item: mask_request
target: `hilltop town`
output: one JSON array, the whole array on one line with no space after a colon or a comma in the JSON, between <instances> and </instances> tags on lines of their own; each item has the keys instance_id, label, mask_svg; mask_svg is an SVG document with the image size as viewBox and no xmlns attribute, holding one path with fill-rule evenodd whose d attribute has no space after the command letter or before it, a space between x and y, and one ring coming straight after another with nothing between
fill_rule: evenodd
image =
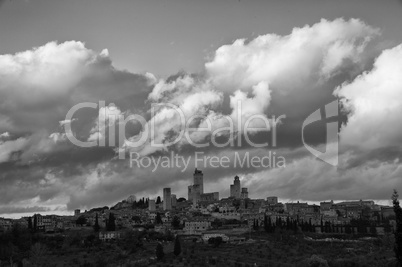
<instances>
[{"instance_id":1,"label":"hilltop town","mask_svg":"<svg viewBox=\"0 0 402 267\"><path fill-rule=\"evenodd\" d=\"M248 194L248 188L242 188L240 178L235 175L233 183L230 187L230 198L219 198L219 192L204 192L204 173L196 168L193 174L193 184L188 186L188 198L179 198L168 188L163 188L163 198L152 199L144 198L138 199L133 195L111 207L100 207L82 212L78 209L74 211L74 216L43 215L36 214L31 217L25 217L16 220L0 218L0 229L4 231L11 228L14 223L18 223L27 227L35 227L37 231L48 232L56 232L62 230L68 230L72 228L94 226L96 217L101 230L106 228L111 212L115 218L116 229L128 229L153 226L155 231L162 232L180 229L180 235L196 235L205 236L211 229L219 229L218 225L231 225L235 228L239 228L245 231L256 226L263 227L268 217L273 225L281 221L291 220L311 225L316 233L322 232L324 227L330 225L331 231L335 226L342 233L349 224L351 231L358 231L358 222L364 222L367 229L362 231L369 232L374 226L377 233L382 233L395 225L395 215L392 207L379 205L371 200L348 201L335 203L334 201L322 202L318 205L305 202L296 202L284 203L278 202L278 196L268 196L264 199L249 199ZM177 228L172 225L173 219L179 221ZM116 238L112 236L103 238Z\"/></svg>"},{"instance_id":2,"label":"hilltop town","mask_svg":"<svg viewBox=\"0 0 402 267\"><path fill-rule=\"evenodd\" d=\"M141 248L142 253L147 253L148 257L141 256L137 263L142 262L147 265L157 258L151 257L160 241L165 242L165 250L172 251L173 239L178 239L192 246L192 250L186 250L183 256L189 253L196 255L194 251L195 244L204 244L215 249L223 243L232 248L230 253L236 253L237 245L244 244L251 247L259 248L263 245L275 247L272 238L277 242L306 242L313 246L321 242L348 242L362 247L362 243L353 242L369 242L366 248L372 250L372 241L388 239L397 227L393 207L379 205L371 200L361 200L341 202L325 201L319 205L300 202L280 203L277 196L268 196L264 199L250 199L248 193L248 188L241 187L241 179L236 175L230 187L230 197L220 199L219 192L204 192L204 175L201 170L195 169L192 181L188 188L187 198L177 197L170 188L163 188L163 196L155 199L137 198L133 195L111 207L100 207L84 211L77 209L72 216L45 215L37 214L16 220L0 218L0 232L15 232L15 227L26 229L32 235L31 239L47 240L52 239L62 240L63 246L73 246L77 241L81 249L96 246L110 247L110 244L126 244L132 242ZM241 260L258 262L250 254ZM218 259L207 254L205 260L214 262ZM184 257L180 260L189 263L193 261ZM386 252L392 256L391 244ZM348 251L357 249L351 246ZM204 247L204 251L208 251L209 247ZM58 253L55 249L54 256ZM367 253L360 250L361 254ZM238 262L240 258L233 261ZM138 252L138 248L133 249Z\"/></svg>"}]
</instances>

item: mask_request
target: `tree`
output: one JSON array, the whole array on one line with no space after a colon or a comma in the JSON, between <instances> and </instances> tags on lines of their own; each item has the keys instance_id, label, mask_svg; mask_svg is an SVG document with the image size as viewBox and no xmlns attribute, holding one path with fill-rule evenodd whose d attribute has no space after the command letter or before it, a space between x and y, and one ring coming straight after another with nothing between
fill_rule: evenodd
<instances>
[{"instance_id":1,"label":"tree","mask_svg":"<svg viewBox=\"0 0 402 267\"><path fill-rule=\"evenodd\" d=\"M399 198L398 192L394 189L394 192L392 196L393 206L395 214L396 220L396 230L394 234L395 236L395 241L394 250L400 266L402 266L402 209L400 206L398 198Z\"/></svg>"},{"instance_id":2,"label":"tree","mask_svg":"<svg viewBox=\"0 0 402 267\"><path fill-rule=\"evenodd\" d=\"M30 217L28 217L28 229L31 230L33 229L32 220L32 218Z\"/></svg>"},{"instance_id":3,"label":"tree","mask_svg":"<svg viewBox=\"0 0 402 267\"><path fill-rule=\"evenodd\" d=\"M98 215L96 212L96 215L94 227L93 227L95 232L99 232L100 230L100 228L98 220Z\"/></svg>"},{"instance_id":4,"label":"tree","mask_svg":"<svg viewBox=\"0 0 402 267\"><path fill-rule=\"evenodd\" d=\"M370 229L370 233L374 235L378 234L377 233L377 232L376 228L374 224L371 224Z\"/></svg>"},{"instance_id":5,"label":"tree","mask_svg":"<svg viewBox=\"0 0 402 267\"><path fill-rule=\"evenodd\" d=\"M321 229L322 234L324 231L324 229L323 220L321 219L320 225Z\"/></svg>"},{"instance_id":6,"label":"tree","mask_svg":"<svg viewBox=\"0 0 402 267\"><path fill-rule=\"evenodd\" d=\"M268 220L266 215L264 215L264 228L265 232L269 233L267 232L269 232Z\"/></svg>"},{"instance_id":7,"label":"tree","mask_svg":"<svg viewBox=\"0 0 402 267\"><path fill-rule=\"evenodd\" d=\"M181 254L181 246L180 242L179 237L180 236L176 235L174 247L174 255L177 256Z\"/></svg>"},{"instance_id":8,"label":"tree","mask_svg":"<svg viewBox=\"0 0 402 267\"><path fill-rule=\"evenodd\" d=\"M156 248L156 256L158 260L162 260L164 256L164 252L163 247L161 243L158 243L157 247Z\"/></svg>"},{"instance_id":9,"label":"tree","mask_svg":"<svg viewBox=\"0 0 402 267\"><path fill-rule=\"evenodd\" d=\"M241 204L239 199L233 199L232 205L236 208L237 211L240 207L240 203Z\"/></svg>"},{"instance_id":10,"label":"tree","mask_svg":"<svg viewBox=\"0 0 402 267\"><path fill-rule=\"evenodd\" d=\"M388 234L392 232L391 226L389 221L385 221L384 226L384 232Z\"/></svg>"},{"instance_id":11,"label":"tree","mask_svg":"<svg viewBox=\"0 0 402 267\"><path fill-rule=\"evenodd\" d=\"M220 245L223 241L222 237L219 236L215 238L214 241L214 245L215 247L219 247Z\"/></svg>"},{"instance_id":12,"label":"tree","mask_svg":"<svg viewBox=\"0 0 402 267\"><path fill-rule=\"evenodd\" d=\"M31 247L30 254L30 260L34 265L35 266L41 266L45 265L46 261L46 254L48 250L45 246L40 243L36 243Z\"/></svg>"},{"instance_id":13,"label":"tree","mask_svg":"<svg viewBox=\"0 0 402 267\"><path fill-rule=\"evenodd\" d=\"M33 231L35 232L38 228L38 218L37 220L38 215L36 214L34 214L33 219Z\"/></svg>"},{"instance_id":14,"label":"tree","mask_svg":"<svg viewBox=\"0 0 402 267\"><path fill-rule=\"evenodd\" d=\"M324 259L323 259L316 255L312 255L311 257L306 260L305 261L306 265L309 266L326 267L328 267L329 266L327 261Z\"/></svg>"},{"instance_id":15,"label":"tree","mask_svg":"<svg viewBox=\"0 0 402 267\"><path fill-rule=\"evenodd\" d=\"M174 216L172 220L172 223L171 224L174 229L179 229L180 227L180 218L178 216Z\"/></svg>"},{"instance_id":16,"label":"tree","mask_svg":"<svg viewBox=\"0 0 402 267\"><path fill-rule=\"evenodd\" d=\"M259 230L259 220L257 219L254 220L255 225L254 226L254 230L257 231Z\"/></svg>"},{"instance_id":17,"label":"tree","mask_svg":"<svg viewBox=\"0 0 402 267\"><path fill-rule=\"evenodd\" d=\"M139 234L138 233L138 232L130 230L126 230L123 234L123 238L119 240L119 245L125 250L126 250L130 253L134 253L138 250L137 249L142 247L143 245Z\"/></svg>"},{"instance_id":18,"label":"tree","mask_svg":"<svg viewBox=\"0 0 402 267\"><path fill-rule=\"evenodd\" d=\"M115 218L113 213L109 213L109 218L107 222L107 231L115 231L116 227L115 222Z\"/></svg>"},{"instance_id":19,"label":"tree","mask_svg":"<svg viewBox=\"0 0 402 267\"><path fill-rule=\"evenodd\" d=\"M86 224L87 222L86 218L82 215L76 220L76 224L81 226Z\"/></svg>"},{"instance_id":20,"label":"tree","mask_svg":"<svg viewBox=\"0 0 402 267\"><path fill-rule=\"evenodd\" d=\"M161 203L161 199L160 196L158 196L156 202L156 204L160 204Z\"/></svg>"},{"instance_id":21,"label":"tree","mask_svg":"<svg viewBox=\"0 0 402 267\"><path fill-rule=\"evenodd\" d=\"M156 218L155 220L156 224L162 224L163 223L161 217L160 213L157 213Z\"/></svg>"},{"instance_id":22,"label":"tree","mask_svg":"<svg viewBox=\"0 0 402 267\"><path fill-rule=\"evenodd\" d=\"M176 201L180 203L180 202L184 202L187 200L185 198L181 197Z\"/></svg>"},{"instance_id":23,"label":"tree","mask_svg":"<svg viewBox=\"0 0 402 267\"><path fill-rule=\"evenodd\" d=\"M131 217L133 218L132 219L135 223L140 224L142 223L141 218L140 216L135 215Z\"/></svg>"}]
</instances>

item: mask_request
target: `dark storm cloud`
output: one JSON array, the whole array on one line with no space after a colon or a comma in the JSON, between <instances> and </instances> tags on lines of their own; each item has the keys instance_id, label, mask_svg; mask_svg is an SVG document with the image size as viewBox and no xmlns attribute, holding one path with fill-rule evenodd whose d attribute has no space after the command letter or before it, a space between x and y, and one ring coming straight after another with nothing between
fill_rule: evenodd
<instances>
[{"instance_id":1,"label":"dark storm cloud","mask_svg":"<svg viewBox=\"0 0 402 267\"><path fill-rule=\"evenodd\" d=\"M345 168L353 168L360 167L365 165L369 162L376 162L376 164L387 163L391 163L397 161L402 158L402 148L399 146L393 146L391 147L385 147L365 152L357 150L348 150L354 152L350 156L346 162Z\"/></svg>"}]
</instances>

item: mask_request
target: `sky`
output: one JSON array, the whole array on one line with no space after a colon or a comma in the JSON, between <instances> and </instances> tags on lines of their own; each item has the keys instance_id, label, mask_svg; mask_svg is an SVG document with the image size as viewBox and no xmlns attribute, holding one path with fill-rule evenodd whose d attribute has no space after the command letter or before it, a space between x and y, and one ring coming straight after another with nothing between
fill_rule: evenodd
<instances>
[{"instance_id":1,"label":"sky","mask_svg":"<svg viewBox=\"0 0 402 267\"><path fill-rule=\"evenodd\" d=\"M228 157L232 162L248 153L258 158L273 154L286 160L286 167L279 168L255 166L223 168L200 166L204 173L205 191L219 191L221 197L227 197L234 176L238 174L253 199L275 195L287 201L300 200L315 202L322 200L374 199L386 204L394 188L402 190L402 174L401 155L402 128L398 114L402 111L402 1L351 0L321 1L316 0L252 1L108 1L104 0L64 1L36 0L2 0L0 7L0 216L16 217L37 212L44 213L69 214L76 208L86 209L113 204L132 195L139 197L154 197L162 194L162 188L169 187L179 196L187 197L187 186L192 183L196 151L208 156ZM311 123L302 136L304 122L318 108L325 117L324 106L335 100L339 101L337 124L339 139L336 167L312 154L302 140L323 154L332 146L326 146L327 121L322 120ZM124 131L128 141L137 142L146 129L155 124L155 132L139 147L133 148L118 142L111 144L110 128L120 134L119 123L108 115L127 117L135 114L142 115L145 124L129 123ZM180 133L179 115L168 109L160 108L152 114L152 104L173 104L180 107L186 120L193 116L203 116L193 121L192 141L210 144L202 148L196 147L183 138L175 144L167 144ZM130 153L145 159L163 160L173 154L188 159L188 168L181 167L153 169L130 165ZM276 147L272 143L273 130L252 130L238 134L245 121L256 114L269 118L287 115L278 121ZM106 141L107 147L79 148L67 137L68 125L80 141ZM225 118L231 119L235 129L220 132L217 138L219 145L233 140L235 146L213 146L214 135L203 130L210 122L213 130L231 126ZM82 109L69 120L65 116L74 105L85 102L98 103L103 100L106 106ZM248 136L256 144L271 143L263 148L247 143ZM261 121L255 120L249 125L261 128ZM152 141L163 144L159 147L152 146Z\"/></svg>"}]
</instances>

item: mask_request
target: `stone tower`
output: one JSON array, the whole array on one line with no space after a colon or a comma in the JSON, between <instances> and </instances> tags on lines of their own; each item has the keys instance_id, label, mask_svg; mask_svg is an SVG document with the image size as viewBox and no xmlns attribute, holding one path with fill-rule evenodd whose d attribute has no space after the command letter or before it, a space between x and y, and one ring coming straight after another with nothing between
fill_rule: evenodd
<instances>
[{"instance_id":1,"label":"stone tower","mask_svg":"<svg viewBox=\"0 0 402 267\"><path fill-rule=\"evenodd\" d=\"M171 188L164 188L163 191L163 209L166 210L170 210L172 209L171 194Z\"/></svg>"},{"instance_id":2,"label":"stone tower","mask_svg":"<svg viewBox=\"0 0 402 267\"><path fill-rule=\"evenodd\" d=\"M204 193L203 186L203 173L200 169L199 171L196 167L194 174L193 175L193 185L188 186L188 200L193 202L194 205L196 205L198 201L199 201L201 197L199 196Z\"/></svg>"},{"instance_id":3,"label":"stone tower","mask_svg":"<svg viewBox=\"0 0 402 267\"><path fill-rule=\"evenodd\" d=\"M233 185L230 185L230 197L237 198L237 199L241 197L241 191L240 180L238 176L235 176L234 179Z\"/></svg>"}]
</instances>

